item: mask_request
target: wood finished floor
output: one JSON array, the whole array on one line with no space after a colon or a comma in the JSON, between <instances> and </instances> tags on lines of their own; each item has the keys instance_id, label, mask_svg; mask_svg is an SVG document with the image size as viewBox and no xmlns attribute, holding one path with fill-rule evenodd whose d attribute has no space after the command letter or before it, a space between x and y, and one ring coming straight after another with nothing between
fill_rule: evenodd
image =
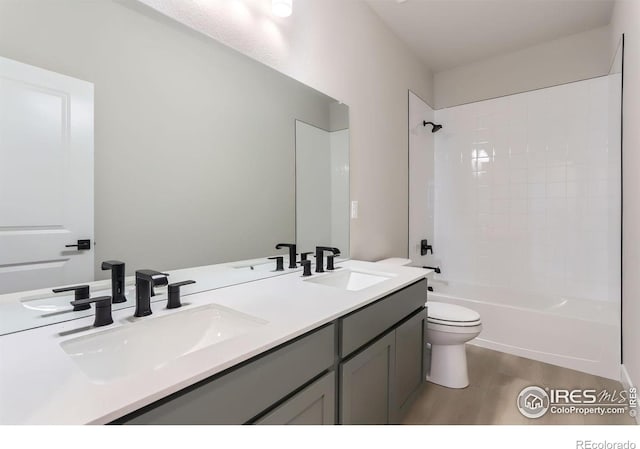
<instances>
[{"instance_id":1,"label":"wood finished floor","mask_svg":"<svg viewBox=\"0 0 640 449\"><path fill-rule=\"evenodd\" d=\"M406 414L402 424L421 424L444 425L450 424L469 425L501 424L506 425L541 424L545 425L614 424L636 424L628 414L599 416L565 415L547 414L539 419L529 419L521 415L516 407L517 396L524 387L532 385L554 388L588 388L614 390L620 391L623 387L619 382L540 362L467 344L467 352L470 382L470 386L464 389L450 389L430 383L426 383Z\"/></svg>"}]
</instances>

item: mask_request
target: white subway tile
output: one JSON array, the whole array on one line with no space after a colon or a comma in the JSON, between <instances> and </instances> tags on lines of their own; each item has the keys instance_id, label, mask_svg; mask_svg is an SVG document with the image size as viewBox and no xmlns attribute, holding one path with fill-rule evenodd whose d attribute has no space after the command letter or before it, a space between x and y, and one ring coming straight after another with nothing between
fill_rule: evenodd
<instances>
[{"instance_id":1,"label":"white subway tile","mask_svg":"<svg viewBox=\"0 0 640 449\"><path fill-rule=\"evenodd\" d=\"M546 184L542 183L539 183L535 184L528 184L528 197L531 198L544 198L546 195Z\"/></svg>"},{"instance_id":2,"label":"white subway tile","mask_svg":"<svg viewBox=\"0 0 640 449\"><path fill-rule=\"evenodd\" d=\"M510 179L509 179L511 184L524 183L528 182L527 181L527 169L525 168L513 168L515 169L510 169Z\"/></svg>"},{"instance_id":3,"label":"white subway tile","mask_svg":"<svg viewBox=\"0 0 640 449\"><path fill-rule=\"evenodd\" d=\"M538 152L531 152L527 153L528 165L529 169L530 168L546 167L547 155L547 151L544 149Z\"/></svg>"},{"instance_id":4,"label":"white subway tile","mask_svg":"<svg viewBox=\"0 0 640 449\"><path fill-rule=\"evenodd\" d=\"M528 164L528 158L527 153L514 153L510 155L509 162L509 169L514 170L512 169L527 168Z\"/></svg>"},{"instance_id":5,"label":"white subway tile","mask_svg":"<svg viewBox=\"0 0 640 449\"><path fill-rule=\"evenodd\" d=\"M526 199L528 196L528 192L527 185L524 183L513 183L515 184L510 184L509 188L510 193L509 198L523 199L527 200Z\"/></svg>"},{"instance_id":6,"label":"white subway tile","mask_svg":"<svg viewBox=\"0 0 640 449\"><path fill-rule=\"evenodd\" d=\"M543 166L533 167L535 166L530 166L528 170L527 179L527 183L543 183L547 182L546 175L546 168Z\"/></svg>"},{"instance_id":7,"label":"white subway tile","mask_svg":"<svg viewBox=\"0 0 640 449\"><path fill-rule=\"evenodd\" d=\"M566 182L566 174L567 170L566 166L562 165L563 166L555 166L547 167L546 172L546 182Z\"/></svg>"},{"instance_id":8,"label":"white subway tile","mask_svg":"<svg viewBox=\"0 0 640 449\"><path fill-rule=\"evenodd\" d=\"M610 294L615 262L619 263L619 254L613 249L619 241L619 142L614 135L610 137L607 122L608 93L607 82L589 80L447 109L437 113L438 120L447 120L447 133L436 135L435 167L435 237L443 251L441 258L449 280L476 283L585 298ZM594 262L593 252L602 253Z\"/></svg>"},{"instance_id":9,"label":"white subway tile","mask_svg":"<svg viewBox=\"0 0 640 449\"><path fill-rule=\"evenodd\" d=\"M554 183L547 183L547 197L552 198L566 198L566 183L562 182L558 182Z\"/></svg>"}]
</instances>

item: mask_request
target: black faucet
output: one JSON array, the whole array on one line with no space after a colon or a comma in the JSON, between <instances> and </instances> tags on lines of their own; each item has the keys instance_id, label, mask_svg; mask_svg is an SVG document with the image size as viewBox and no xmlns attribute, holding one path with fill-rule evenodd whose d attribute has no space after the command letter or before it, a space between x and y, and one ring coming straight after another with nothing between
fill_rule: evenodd
<instances>
[{"instance_id":1,"label":"black faucet","mask_svg":"<svg viewBox=\"0 0 640 449\"><path fill-rule=\"evenodd\" d=\"M308 256L315 253L311 252L304 252L300 254L300 262L305 261L306 261Z\"/></svg>"},{"instance_id":2,"label":"black faucet","mask_svg":"<svg viewBox=\"0 0 640 449\"><path fill-rule=\"evenodd\" d=\"M112 292L112 303L119 303L126 302L127 299L124 294L125 278L125 263L117 260L110 260L102 262L101 267L102 270L111 270Z\"/></svg>"},{"instance_id":3,"label":"black faucet","mask_svg":"<svg viewBox=\"0 0 640 449\"><path fill-rule=\"evenodd\" d=\"M429 266L424 266L421 268L434 270L435 273L440 274L441 272L441 268L439 266L435 267Z\"/></svg>"},{"instance_id":4,"label":"black faucet","mask_svg":"<svg viewBox=\"0 0 640 449\"><path fill-rule=\"evenodd\" d=\"M296 244L280 243L275 246L275 249L280 249L284 247L288 247L289 249L289 267L287 268L293 269L297 268L296 261Z\"/></svg>"},{"instance_id":5,"label":"black faucet","mask_svg":"<svg viewBox=\"0 0 640 449\"><path fill-rule=\"evenodd\" d=\"M323 256L324 252L332 252L334 256L339 256L341 251L337 248L331 247L327 247L317 246L316 249L316 272L319 273L324 272L324 266Z\"/></svg>"},{"instance_id":6,"label":"black faucet","mask_svg":"<svg viewBox=\"0 0 640 449\"><path fill-rule=\"evenodd\" d=\"M74 301L70 302L73 307L73 311L79 311L86 310L90 309L90 303L82 304L78 304L78 301L84 300L90 298L90 289L89 285L79 285L77 286L73 286L61 288L58 288L51 290L55 293L69 292L72 291L74 292Z\"/></svg>"},{"instance_id":7,"label":"black faucet","mask_svg":"<svg viewBox=\"0 0 640 449\"><path fill-rule=\"evenodd\" d=\"M136 306L134 316L139 317L147 316L152 314L150 303L150 298L155 295L153 288L154 286L167 285L169 274L146 269L136 271Z\"/></svg>"},{"instance_id":8,"label":"black faucet","mask_svg":"<svg viewBox=\"0 0 640 449\"><path fill-rule=\"evenodd\" d=\"M88 298L71 302L74 307L81 307L85 306L90 307L90 304L95 303L95 317L93 326L98 327L105 326L113 323L112 314L112 298L109 296L101 296L103 297Z\"/></svg>"},{"instance_id":9,"label":"black faucet","mask_svg":"<svg viewBox=\"0 0 640 449\"><path fill-rule=\"evenodd\" d=\"M277 256L273 257L268 257L268 260L276 260L276 267L275 271L284 271L284 267L283 262L284 256Z\"/></svg>"}]
</instances>

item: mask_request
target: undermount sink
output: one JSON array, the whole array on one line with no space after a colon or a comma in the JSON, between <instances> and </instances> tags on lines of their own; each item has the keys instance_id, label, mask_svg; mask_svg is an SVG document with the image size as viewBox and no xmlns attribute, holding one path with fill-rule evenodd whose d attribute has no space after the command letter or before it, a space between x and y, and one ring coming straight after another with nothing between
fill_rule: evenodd
<instances>
[{"instance_id":1,"label":"undermount sink","mask_svg":"<svg viewBox=\"0 0 640 449\"><path fill-rule=\"evenodd\" d=\"M69 303L75 299L73 292L60 293L56 294L51 292L27 296L20 299L22 306L28 309L40 312L51 313L72 311L73 307ZM110 286L106 286L97 290L91 290L91 297L107 296L111 296L111 290ZM135 286L127 286L125 290L125 294L127 298L131 297L135 297Z\"/></svg>"},{"instance_id":2,"label":"undermount sink","mask_svg":"<svg viewBox=\"0 0 640 449\"><path fill-rule=\"evenodd\" d=\"M130 324L62 342L60 346L78 365L94 383L107 383L115 379L147 371L157 370L175 359L193 352L249 332L264 325L268 322L216 304L212 304L178 312L157 318L144 318Z\"/></svg>"},{"instance_id":3,"label":"undermount sink","mask_svg":"<svg viewBox=\"0 0 640 449\"><path fill-rule=\"evenodd\" d=\"M307 279L305 281L333 287L351 291L358 291L372 286L390 279L395 276L394 274L360 270L345 269L331 273Z\"/></svg>"},{"instance_id":4,"label":"undermount sink","mask_svg":"<svg viewBox=\"0 0 640 449\"><path fill-rule=\"evenodd\" d=\"M275 261L270 261L268 262L263 262L252 264L239 265L232 267L235 269L248 271L265 272L275 272L276 266Z\"/></svg>"},{"instance_id":5,"label":"undermount sink","mask_svg":"<svg viewBox=\"0 0 640 449\"><path fill-rule=\"evenodd\" d=\"M58 314L73 311L73 306L69 303L75 299L73 291L66 293L52 294L47 293L34 295L21 298L20 302L24 308L38 312L42 312L43 316L51 314ZM159 286L154 288L156 295L152 298L153 302L167 298L167 286ZM96 290L91 290L91 297L110 296L112 293L110 285ZM125 287L125 297L130 301L135 301L135 285L129 285ZM114 304L115 310L118 304Z\"/></svg>"}]
</instances>

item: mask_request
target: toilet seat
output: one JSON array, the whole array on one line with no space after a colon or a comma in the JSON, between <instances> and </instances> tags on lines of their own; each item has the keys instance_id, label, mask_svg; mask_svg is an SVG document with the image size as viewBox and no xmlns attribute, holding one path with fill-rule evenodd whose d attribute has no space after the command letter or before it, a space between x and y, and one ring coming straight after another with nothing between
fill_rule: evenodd
<instances>
[{"instance_id":1,"label":"toilet seat","mask_svg":"<svg viewBox=\"0 0 640 449\"><path fill-rule=\"evenodd\" d=\"M428 331L435 331L443 333L452 334L466 334L471 335L480 333L483 327L481 323L478 323L472 326L464 326L454 325L440 324L429 322L426 325Z\"/></svg>"},{"instance_id":2,"label":"toilet seat","mask_svg":"<svg viewBox=\"0 0 640 449\"><path fill-rule=\"evenodd\" d=\"M428 323L439 325L455 327L473 327L481 324L480 315L476 312L470 309L460 306L452 304L437 302L427 302L428 316Z\"/></svg>"},{"instance_id":3,"label":"toilet seat","mask_svg":"<svg viewBox=\"0 0 640 449\"><path fill-rule=\"evenodd\" d=\"M441 326L456 327L461 328L478 326L482 324L480 320L475 321L471 322L459 322L440 320L435 319L431 318L428 318L427 323L429 324Z\"/></svg>"}]
</instances>

